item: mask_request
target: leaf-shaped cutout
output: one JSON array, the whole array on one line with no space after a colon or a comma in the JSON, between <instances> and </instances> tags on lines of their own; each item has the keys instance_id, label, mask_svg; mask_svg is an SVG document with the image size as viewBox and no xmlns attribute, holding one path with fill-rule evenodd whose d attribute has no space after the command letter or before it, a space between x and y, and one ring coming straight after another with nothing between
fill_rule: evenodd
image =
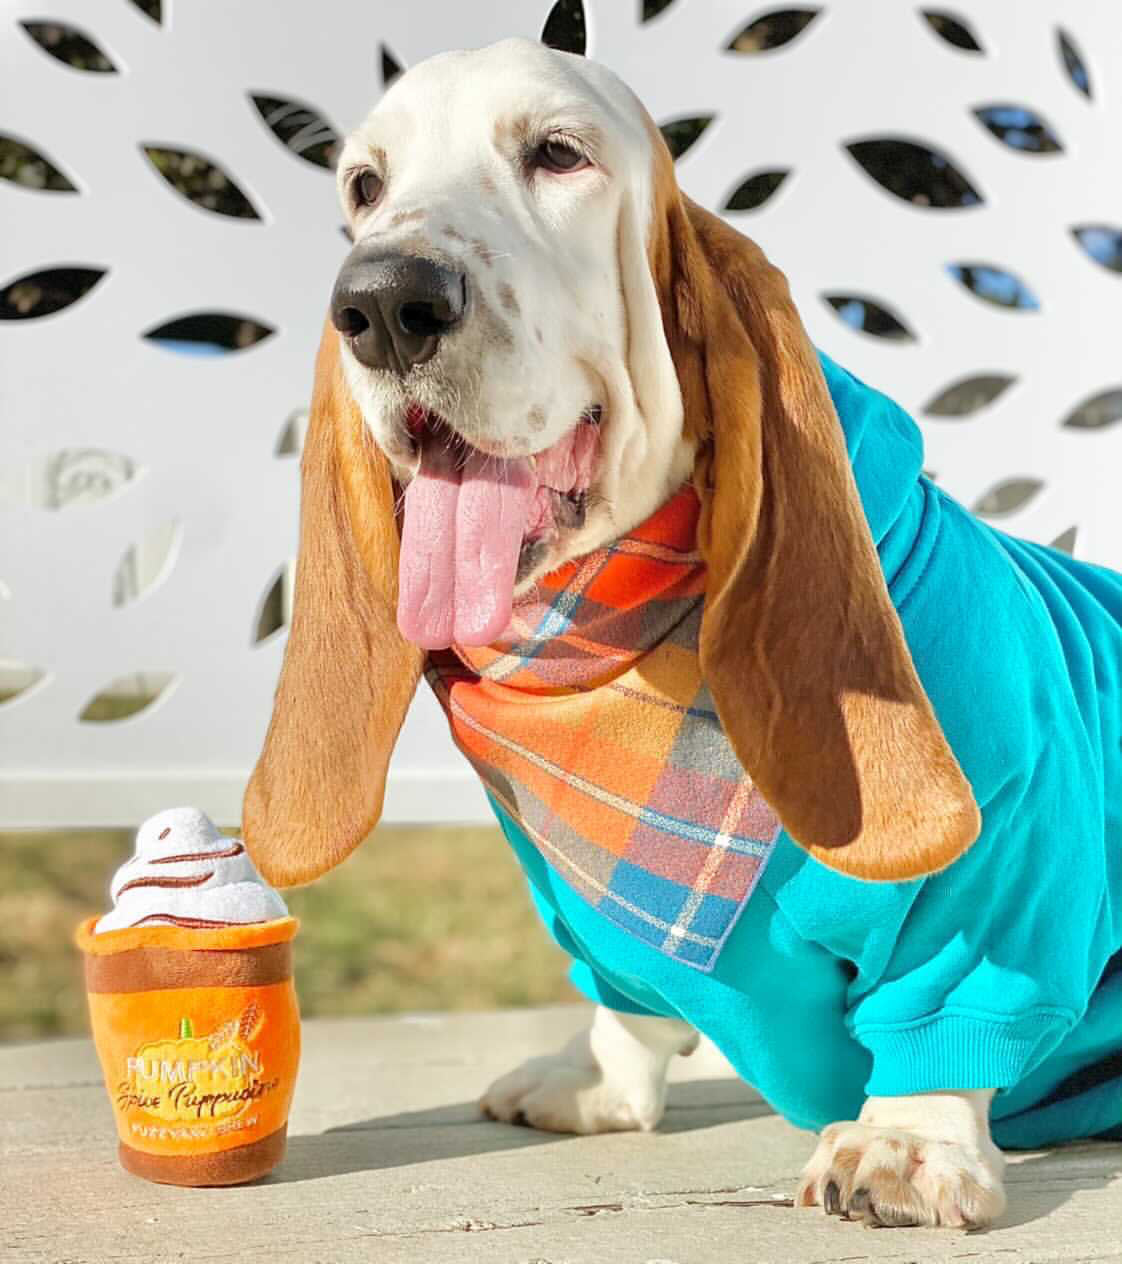
<instances>
[{"instance_id":1,"label":"leaf-shaped cutout","mask_svg":"<svg viewBox=\"0 0 1122 1264\"><path fill-rule=\"evenodd\" d=\"M715 115L704 115L674 119L660 125L659 129L671 153L675 162L692 147L713 121Z\"/></svg>"},{"instance_id":2,"label":"leaf-shaped cutout","mask_svg":"<svg viewBox=\"0 0 1122 1264\"><path fill-rule=\"evenodd\" d=\"M944 11L934 10L923 10L922 15L930 27L939 38L961 51L981 53L984 51L971 27L963 20Z\"/></svg>"},{"instance_id":3,"label":"leaf-shaped cutout","mask_svg":"<svg viewBox=\"0 0 1122 1264\"><path fill-rule=\"evenodd\" d=\"M273 328L246 316L219 312L200 312L181 317L146 331L142 336L168 350L186 354L205 356L245 350L275 333Z\"/></svg>"},{"instance_id":4,"label":"leaf-shaped cutout","mask_svg":"<svg viewBox=\"0 0 1122 1264\"><path fill-rule=\"evenodd\" d=\"M940 151L919 143L888 137L873 138L853 142L844 147L869 176L889 192L914 205L937 209L956 209L979 205L983 199L969 179Z\"/></svg>"},{"instance_id":5,"label":"leaf-shaped cutout","mask_svg":"<svg viewBox=\"0 0 1122 1264\"><path fill-rule=\"evenodd\" d=\"M392 82L404 73L404 68L383 42L380 46L380 70L383 88L388 88Z\"/></svg>"},{"instance_id":6,"label":"leaf-shaped cutout","mask_svg":"<svg viewBox=\"0 0 1122 1264\"><path fill-rule=\"evenodd\" d=\"M87 295L106 273L105 269L82 267L60 267L27 274L12 281L0 291L0 320L16 320L37 319L64 310Z\"/></svg>"},{"instance_id":7,"label":"leaf-shaped cutout","mask_svg":"<svg viewBox=\"0 0 1122 1264\"><path fill-rule=\"evenodd\" d=\"M122 607L146 595L165 581L175 566L182 540L182 525L177 519L173 519L145 531L137 541L127 548L112 579L112 605Z\"/></svg>"},{"instance_id":8,"label":"leaf-shaped cutout","mask_svg":"<svg viewBox=\"0 0 1122 1264\"><path fill-rule=\"evenodd\" d=\"M308 409L299 409L291 413L285 423L278 439L274 454L278 457L299 456L302 452L309 419Z\"/></svg>"},{"instance_id":9,"label":"leaf-shaped cutout","mask_svg":"<svg viewBox=\"0 0 1122 1264\"><path fill-rule=\"evenodd\" d=\"M1114 388L1099 393L1084 400L1065 418L1062 424L1065 428L1088 430L1099 430L1122 421L1122 388Z\"/></svg>"},{"instance_id":10,"label":"leaf-shaped cutout","mask_svg":"<svg viewBox=\"0 0 1122 1264\"><path fill-rule=\"evenodd\" d=\"M1074 86L1088 98L1093 97L1089 73L1084 59L1072 36L1062 28L1057 28L1057 45L1063 67Z\"/></svg>"},{"instance_id":11,"label":"leaf-shaped cutout","mask_svg":"<svg viewBox=\"0 0 1122 1264\"><path fill-rule=\"evenodd\" d=\"M117 68L108 56L91 38L78 28L56 21L27 21L20 23L31 39L53 58L75 70L94 73L117 73Z\"/></svg>"},{"instance_id":12,"label":"leaf-shaped cutout","mask_svg":"<svg viewBox=\"0 0 1122 1264\"><path fill-rule=\"evenodd\" d=\"M997 484L984 494L973 507L973 511L980 515L991 517L1005 516L1023 508L1032 501L1044 485L1042 481L1028 477L1006 480Z\"/></svg>"},{"instance_id":13,"label":"leaf-shaped cutout","mask_svg":"<svg viewBox=\"0 0 1122 1264\"><path fill-rule=\"evenodd\" d=\"M1078 525L1072 525L1051 541L1050 547L1074 556L1074 550L1078 535Z\"/></svg>"},{"instance_id":14,"label":"leaf-shaped cutout","mask_svg":"<svg viewBox=\"0 0 1122 1264\"><path fill-rule=\"evenodd\" d=\"M0 707L18 698L25 696L38 685L44 682L48 674L38 667L12 660L0 660Z\"/></svg>"},{"instance_id":15,"label":"leaf-shaped cutout","mask_svg":"<svg viewBox=\"0 0 1122 1264\"><path fill-rule=\"evenodd\" d=\"M147 144L141 144L142 150L154 168L175 191L201 209L235 218L261 220L260 216L244 192L219 166L199 154L188 151Z\"/></svg>"},{"instance_id":16,"label":"leaf-shaped cutout","mask_svg":"<svg viewBox=\"0 0 1122 1264\"><path fill-rule=\"evenodd\" d=\"M110 723L124 720L150 708L160 697L166 697L176 679L175 673L157 672L137 672L114 679L90 699L78 716L81 723Z\"/></svg>"},{"instance_id":17,"label":"leaf-shaped cutout","mask_svg":"<svg viewBox=\"0 0 1122 1264\"><path fill-rule=\"evenodd\" d=\"M77 188L55 165L46 155L12 136L0 132L0 178L27 189L48 192L78 192Z\"/></svg>"},{"instance_id":18,"label":"leaf-shaped cutout","mask_svg":"<svg viewBox=\"0 0 1122 1264\"><path fill-rule=\"evenodd\" d=\"M1083 249L1096 263L1113 271L1122 272L1122 230L1105 225L1085 225L1072 228L1072 234Z\"/></svg>"},{"instance_id":19,"label":"leaf-shaped cutout","mask_svg":"<svg viewBox=\"0 0 1122 1264\"><path fill-rule=\"evenodd\" d=\"M340 136L328 121L312 107L298 101L272 96L251 94L251 99L263 121L282 144L295 155L312 164L333 171L337 161L340 144Z\"/></svg>"},{"instance_id":20,"label":"leaf-shaped cutout","mask_svg":"<svg viewBox=\"0 0 1122 1264\"><path fill-rule=\"evenodd\" d=\"M291 615L295 565L290 559L275 573L264 593L255 618L252 645L257 646L263 644L289 625Z\"/></svg>"},{"instance_id":21,"label":"leaf-shaped cutout","mask_svg":"<svg viewBox=\"0 0 1122 1264\"><path fill-rule=\"evenodd\" d=\"M1028 154L1052 154L1062 152L1062 146L1055 134L1042 117L1026 107L1012 104L992 104L975 108L973 112L982 124L1002 143L1020 152Z\"/></svg>"},{"instance_id":22,"label":"leaf-shaped cutout","mask_svg":"<svg viewBox=\"0 0 1122 1264\"><path fill-rule=\"evenodd\" d=\"M541 31L541 42L549 47L584 56L587 46L587 35L585 15L582 0L556 0Z\"/></svg>"},{"instance_id":23,"label":"leaf-shaped cutout","mask_svg":"<svg viewBox=\"0 0 1122 1264\"><path fill-rule=\"evenodd\" d=\"M642 0L641 9L641 23L649 22L658 16L674 2L674 0Z\"/></svg>"},{"instance_id":24,"label":"leaf-shaped cutout","mask_svg":"<svg viewBox=\"0 0 1122 1264\"><path fill-rule=\"evenodd\" d=\"M864 296L837 294L824 294L823 298L833 309L842 321L853 329L878 338L893 341L915 341L915 335L899 317L882 304Z\"/></svg>"},{"instance_id":25,"label":"leaf-shaped cutout","mask_svg":"<svg viewBox=\"0 0 1122 1264\"><path fill-rule=\"evenodd\" d=\"M1012 375L998 374L983 374L968 377L957 381L940 392L924 407L923 412L928 416L954 418L969 416L994 402L1016 379Z\"/></svg>"},{"instance_id":26,"label":"leaf-shaped cutout","mask_svg":"<svg viewBox=\"0 0 1122 1264\"><path fill-rule=\"evenodd\" d=\"M740 211L756 209L765 204L774 194L782 184L789 174L789 169L771 169L757 172L745 179L731 194L724 206L724 211Z\"/></svg>"},{"instance_id":27,"label":"leaf-shaped cutout","mask_svg":"<svg viewBox=\"0 0 1122 1264\"><path fill-rule=\"evenodd\" d=\"M979 299L999 307L1015 310L1036 311L1040 309L1039 299L1023 281L1011 272L984 263L955 263L946 265L946 271Z\"/></svg>"},{"instance_id":28,"label":"leaf-shaped cutout","mask_svg":"<svg viewBox=\"0 0 1122 1264\"><path fill-rule=\"evenodd\" d=\"M725 47L727 51L745 54L760 53L787 45L801 35L822 10L815 8L791 7L768 12L756 18L736 34Z\"/></svg>"},{"instance_id":29,"label":"leaf-shaped cutout","mask_svg":"<svg viewBox=\"0 0 1122 1264\"><path fill-rule=\"evenodd\" d=\"M162 0L130 0L138 9L159 26L162 22Z\"/></svg>"},{"instance_id":30,"label":"leaf-shaped cutout","mask_svg":"<svg viewBox=\"0 0 1122 1264\"><path fill-rule=\"evenodd\" d=\"M38 502L42 508L56 510L96 504L116 497L146 471L123 453L97 448L66 448L54 451L47 457L40 480L42 488Z\"/></svg>"}]
</instances>

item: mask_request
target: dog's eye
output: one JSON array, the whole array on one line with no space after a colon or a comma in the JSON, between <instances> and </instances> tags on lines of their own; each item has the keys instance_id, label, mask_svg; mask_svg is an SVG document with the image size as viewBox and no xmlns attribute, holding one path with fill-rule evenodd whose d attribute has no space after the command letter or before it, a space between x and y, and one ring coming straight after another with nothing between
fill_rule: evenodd
<instances>
[{"instance_id":1,"label":"dog's eye","mask_svg":"<svg viewBox=\"0 0 1122 1264\"><path fill-rule=\"evenodd\" d=\"M590 165L585 155L571 145L555 138L542 142L534 152L535 164L555 173L566 173L581 169Z\"/></svg>"},{"instance_id":2,"label":"dog's eye","mask_svg":"<svg viewBox=\"0 0 1122 1264\"><path fill-rule=\"evenodd\" d=\"M366 169L359 173L355 179L353 186L356 204L360 208L374 205L380 198L383 188L383 180L376 172L370 169Z\"/></svg>"}]
</instances>

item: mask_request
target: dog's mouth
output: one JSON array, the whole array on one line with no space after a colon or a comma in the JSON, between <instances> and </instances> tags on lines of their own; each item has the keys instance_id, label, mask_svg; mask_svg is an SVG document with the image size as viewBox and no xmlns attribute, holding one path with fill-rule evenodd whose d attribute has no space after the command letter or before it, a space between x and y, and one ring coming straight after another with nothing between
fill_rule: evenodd
<instances>
[{"instance_id":1,"label":"dog's mouth","mask_svg":"<svg viewBox=\"0 0 1122 1264\"><path fill-rule=\"evenodd\" d=\"M400 630L408 640L426 649L441 649L456 643L473 647L492 643L510 623L515 585L539 563L550 541L561 532L583 526L599 439L600 407L590 407L560 442L532 456L502 457L480 451L433 413L414 405L407 411L406 424L419 457L419 469L405 490L397 617Z\"/></svg>"}]
</instances>

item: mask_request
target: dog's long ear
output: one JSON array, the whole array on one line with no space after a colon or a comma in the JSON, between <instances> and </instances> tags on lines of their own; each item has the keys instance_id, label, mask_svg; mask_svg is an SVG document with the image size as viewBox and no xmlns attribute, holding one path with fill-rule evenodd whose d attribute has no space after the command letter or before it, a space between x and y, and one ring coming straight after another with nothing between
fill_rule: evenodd
<instances>
[{"instance_id":1,"label":"dog's long ear","mask_svg":"<svg viewBox=\"0 0 1122 1264\"><path fill-rule=\"evenodd\" d=\"M276 886L308 882L342 861L376 824L381 812L388 761L420 673L423 652L403 640L395 622L399 541L394 516L393 488L386 460L374 444L342 377L337 334L328 323L319 350L310 420L302 461L301 531L292 623L266 741L244 798L243 826L247 849L263 876Z\"/></svg>"},{"instance_id":2,"label":"dog's long ear","mask_svg":"<svg viewBox=\"0 0 1122 1264\"><path fill-rule=\"evenodd\" d=\"M699 443L695 480L703 503L699 543L710 573L700 641L701 666L725 730L742 763L795 841L831 868L866 879L901 880L940 870L969 848L980 828L978 808L921 686L887 589L849 465L840 426L817 359L792 302L785 279L754 244L679 193L668 161L661 160L648 253L682 393L687 430Z\"/></svg>"}]
</instances>

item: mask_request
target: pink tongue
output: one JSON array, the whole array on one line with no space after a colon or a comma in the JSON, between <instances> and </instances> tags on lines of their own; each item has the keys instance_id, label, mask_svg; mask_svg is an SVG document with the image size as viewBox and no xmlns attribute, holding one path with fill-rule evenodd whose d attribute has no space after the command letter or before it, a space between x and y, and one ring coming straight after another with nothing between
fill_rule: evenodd
<instances>
[{"instance_id":1,"label":"pink tongue","mask_svg":"<svg viewBox=\"0 0 1122 1264\"><path fill-rule=\"evenodd\" d=\"M454 642L466 645L485 645L495 640L509 624L519 552L536 485L529 460L489 457L471 448L462 468L456 468L463 451L455 455L438 442L425 445L420 470L406 490L399 574L398 627L408 640L426 649L446 648Z\"/></svg>"}]
</instances>

